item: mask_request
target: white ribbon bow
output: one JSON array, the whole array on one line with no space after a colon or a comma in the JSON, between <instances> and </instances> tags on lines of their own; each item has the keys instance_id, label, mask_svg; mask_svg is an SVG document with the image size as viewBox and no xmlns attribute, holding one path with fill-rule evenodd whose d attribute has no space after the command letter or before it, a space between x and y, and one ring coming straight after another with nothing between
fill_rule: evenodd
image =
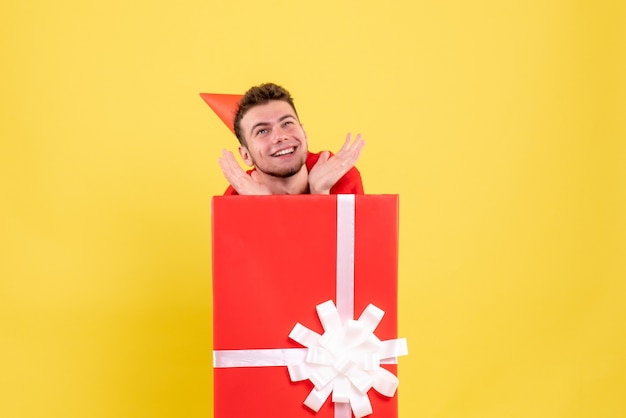
<instances>
[{"instance_id":1,"label":"white ribbon bow","mask_svg":"<svg viewBox=\"0 0 626 418\"><path fill-rule=\"evenodd\" d=\"M398 383L397 377L380 366L382 360L389 359L408 354L406 338L382 341L373 334L385 312L370 303L358 320L347 320L343 326L336 307L331 300L317 306L317 311L325 332L321 335L297 323L291 332L289 337L307 348L306 360L297 364L287 366L292 381L310 380L315 386L303 403L317 413L332 392L332 401L336 403L349 403L356 418L360 418L373 412L367 393L372 387L384 396L391 397L395 394Z\"/></svg>"}]
</instances>

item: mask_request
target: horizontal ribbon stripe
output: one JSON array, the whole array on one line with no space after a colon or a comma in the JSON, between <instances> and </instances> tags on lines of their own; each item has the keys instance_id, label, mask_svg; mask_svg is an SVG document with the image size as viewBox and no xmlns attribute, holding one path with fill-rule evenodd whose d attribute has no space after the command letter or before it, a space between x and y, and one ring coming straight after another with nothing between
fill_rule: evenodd
<instances>
[{"instance_id":1,"label":"horizontal ribbon stripe","mask_svg":"<svg viewBox=\"0 0 626 418\"><path fill-rule=\"evenodd\" d=\"M267 349L235 350L214 350L213 355L213 368L219 368L263 367L289 366L298 364L306 358L307 352L307 348L285 348L283 349ZM380 364L397 364L397 357L389 357L391 358L380 359Z\"/></svg>"},{"instance_id":2,"label":"horizontal ribbon stripe","mask_svg":"<svg viewBox=\"0 0 626 418\"><path fill-rule=\"evenodd\" d=\"M307 352L307 348L285 348L281 349L263 349L241 350L215 350L213 354L214 360L214 368L251 367L263 367L286 366L300 363L305 359Z\"/></svg>"}]
</instances>

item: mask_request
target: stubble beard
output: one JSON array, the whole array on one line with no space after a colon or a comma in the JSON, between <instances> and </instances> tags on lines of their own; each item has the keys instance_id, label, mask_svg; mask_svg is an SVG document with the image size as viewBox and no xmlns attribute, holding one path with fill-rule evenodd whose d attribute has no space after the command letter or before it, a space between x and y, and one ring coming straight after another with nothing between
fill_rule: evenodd
<instances>
[{"instance_id":1,"label":"stubble beard","mask_svg":"<svg viewBox=\"0 0 626 418\"><path fill-rule=\"evenodd\" d=\"M286 167L283 169L276 169L266 168L257 164L256 161L252 160L256 168L256 169L268 175L279 178L287 178L291 177L300 172L305 164L306 160L306 156L303 156L300 162L290 167Z\"/></svg>"},{"instance_id":2,"label":"stubble beard","mask_svg":"<svg viewBox=\"0 0 626 418\"><path fill-rule=\"evenodd\" d=\"M299 173L305 162L304 158L301 163L290 167L286 167L281 170L276 169L272 170L273 169L264 170L263 167L256 166L257 170L260 170L266 174L271 176L285 179L295 175Z\"/></svg>"}]
</instances>

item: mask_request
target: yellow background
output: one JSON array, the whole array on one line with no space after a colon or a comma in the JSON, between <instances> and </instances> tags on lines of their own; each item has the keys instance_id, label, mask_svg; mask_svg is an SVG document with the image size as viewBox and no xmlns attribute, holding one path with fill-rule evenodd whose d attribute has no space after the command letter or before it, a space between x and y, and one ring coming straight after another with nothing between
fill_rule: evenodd
<instances>
[{"instance_id":1,"label":"yellow background","mask_svg":"<svg viewBox=\"0 0 626 418\"><path fill-rule=\"evenodd\" d=\"M400 359L400 417L626 417L626 122L626 8L621 1L314 1L150 1L8 0L0 5L0 145L0 417L212 417L210 199L227 187L216 162L222 148L235 149L235 139L199 97L198 92L239 93L265 80L284 84L294 95L313 150L338 149L347 131L362 132L368 143L358 164L368 193L401 194L400 335L409 338L410 356Z\"/></svg>"}]
</instances>

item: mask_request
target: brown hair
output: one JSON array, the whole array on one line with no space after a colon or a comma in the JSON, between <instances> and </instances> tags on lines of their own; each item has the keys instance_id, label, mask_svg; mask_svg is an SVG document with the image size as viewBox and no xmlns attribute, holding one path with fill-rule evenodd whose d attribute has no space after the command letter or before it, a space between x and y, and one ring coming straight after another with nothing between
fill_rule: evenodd
<instances>
[{"instance_id":1,"label":"brown hair","mask_svg":"<svg viewBox=\"0 0 626 418\"><path fill-rule=\"evenodd\" d=\"M253 107L265 104L273 100L278 100L287 102L293 109L297 117L297 112L293 103L293 99L288 91L281 86L271 83L265 83L254 87L253 87L248 90L240 101L235 115L234 124L234 131L241 145L247 146L245 138L240 126L241 118Z\"/></svg>"}]
</instances>

